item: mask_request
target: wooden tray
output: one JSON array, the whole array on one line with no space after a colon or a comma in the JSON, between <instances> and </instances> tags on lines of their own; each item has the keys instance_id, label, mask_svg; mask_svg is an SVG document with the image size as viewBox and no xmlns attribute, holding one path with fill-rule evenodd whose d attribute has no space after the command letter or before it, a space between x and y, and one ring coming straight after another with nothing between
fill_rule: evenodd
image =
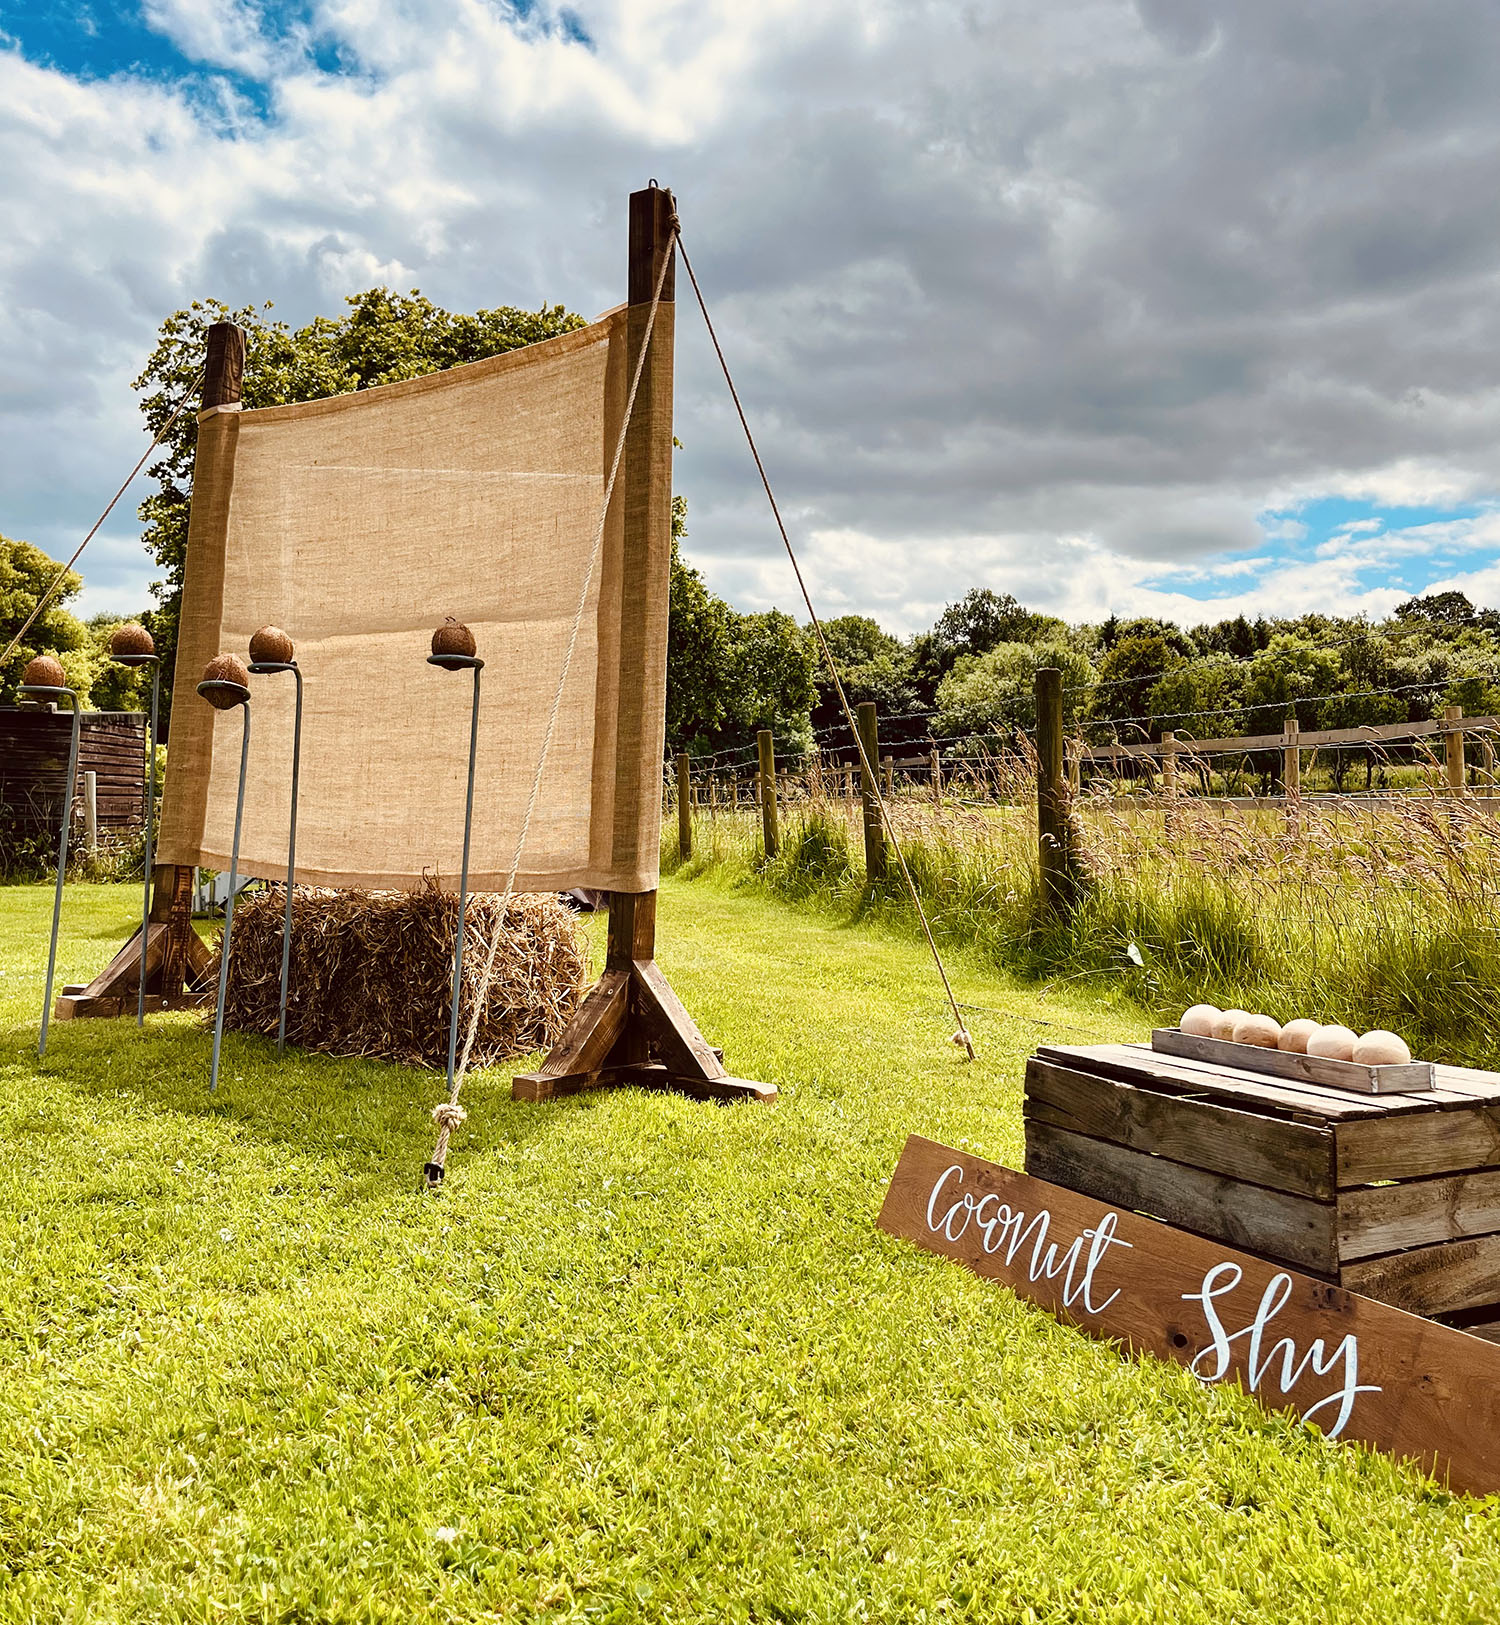
<instances>
[{"instance_id":1,"label":"wooden tray","mask_svg":"<svg viewBox=\"0 0 1500 1625\"><path fill-rule=\"evenodd\" d=\"M1372 1065L1311 1056L1183 1033L1180 1029L1157 1029L1152 1032L1151 1046L1154 1051L1228 1066L1243 1070L1365 1094L1415 1093L1435 1089L1434 1063L1423 1061L1385 1065Z\"/></svg>"}]
</instances>

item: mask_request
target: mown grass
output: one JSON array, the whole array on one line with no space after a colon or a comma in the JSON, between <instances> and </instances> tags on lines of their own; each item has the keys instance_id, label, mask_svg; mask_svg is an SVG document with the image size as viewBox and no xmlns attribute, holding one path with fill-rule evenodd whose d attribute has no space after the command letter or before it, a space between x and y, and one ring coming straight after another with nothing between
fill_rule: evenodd
<instances>
[{"instance_id":1,"label":"mown grass","mask_svg":"<svg viewBox=\"0 0 1500 1625\"><path fill-rule=\"evenodd\" d=\"M1462 1064L1500 1067L1500 820L1480 806L1422 797L1403 805L1304 804L1299 813L1216 810L1184 801L1126 815L1105 801L1080 802L1077 821L1092 879L1075 913L1047 918L1037 908L1035 809L1023 803L981 809L932 805L913 795L892 802L915 884L939 940L1030 979L1081 981L1127 995L1154 1018L1171 1020L1196 1001L1266 1010L1283 1021L1297 1015L1401 1032L1420 1056ZM757 813L723 809L696 817L693 857L680 860L674 819L664 834L663 863L683 879L703 876L833 911L834 917L882 919L912 934L915 918L894 867L883 886L868 887L859 822L846 802L816 794L782 809L782 851L767 863Z\"/></svg>"},{"instance_id":2,"label":"mown grass","mask_svg":"<svg viewBox=\"0 0 1500 1625\"><path fill-rule=\"evenodd\" d=\"M735 1069L781 1086L777 1107L724 1109L630 1091L529 1108L508 1102L504 1073L474 1078L441 1199L416 1195L437 1080L401 1067L276 1055L268 1042L229 1037L220 1095L206 1095L208 1039L191 1017L57 1026L44 1067L33 1052L49 895L40 887L0 890L0 1135L0 1619L8 1620L1205 1621L1481 1620L1496 1617L1500 1540L1491 1505L1462 1500L1381 1457L1323 1440L1173 1366L1128 1359L873 1227L884 1185L909 1130L1019 1164L1021 1063L1038 1039L1138 1032L1130 1015L1083 993L1041 1000L969 962L956 967L983 1059L959 1059L922 954L896 930L852 929L758 896L667 880L662 892L662 961ZM85 976L130 926L133 889L73 887L68 894L62 975Z\"/></svg>"}]
</instances>

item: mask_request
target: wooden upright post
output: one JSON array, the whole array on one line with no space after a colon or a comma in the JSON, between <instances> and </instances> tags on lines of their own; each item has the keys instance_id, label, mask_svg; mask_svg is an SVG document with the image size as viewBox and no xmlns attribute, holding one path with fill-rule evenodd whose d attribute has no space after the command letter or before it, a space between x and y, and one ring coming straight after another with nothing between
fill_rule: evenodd
<instances>
[{"instance_id":1,"label":"wooden upright post","mask_svg":"<svg viewBox=\"0 0 1500 1625\"><path fill-rule=\"evenodd\" d=\"M1300 796L1301 785L1300 776L1299 721L1293 716L1286 719L1283 736L1283 781L1284 793L1289 800Z\"/></svg>"},{"instance_id":2,"label":"wooden upright post","mask_svg":"<svg viewBox=\"0 0 1500 1625\"><path fill-rule=\"evenodd\" d=\"M769 730L757 731L758 777L762 819L764 853L767 858L774 858L779 852L779 833L776 777L773 733Z\"/></svg>"},{"instance_id":3,"label":"wooden upright post","mask_svg":"<svg viewBox=\"0 0 1500 1625\"><path fill-rule=\"evenodd\" d=\"M1164 731L1162 738L1162 776L1164 793L1169 798L1175 797L1177 789L1177 775L1175 731Z\"/></svg>"},{"instance_id":4,"label":"wooden upright post","mask_svg":"<svg viewBox=\"0 0 1500 1625\"><path fill-rule=\"evenodd\" d=\"M611 892L605 970L538 1071L514 1078L512 1093L517 1100L541 1101L595 1087L628 1084L673 1089L703 1098L772 1100L775 1087L728 1076L720 1052L708 1044L654 960L657 892ZM645 577L657 604L664 607L669 584L671 505L670 482L658 478L662 458L670 464L672 437L672 310L675 293L673 198L654 185L630 196L628 298L629 364L632 374L645 337L649 310L660 282L661 305L626 438L617 495L624 521L624 571ZM619 629L620 725L623 749L636 748L649 730L660 736L662 714L647 707L647 692L661 693L666 649L650 645L640 616L623 617Z\"/></svg>"},{"instance_id":5,"label":"wooden upright post","mask_svg":"<svg viewBox=\"0 0 1500 1625\"><path fill-rule=\"evenodd\" d=\"M683 752L676 755L676 780L679 858L684 861L692 856L692 788L690 772L690 759L687 753Z\"/></svg>"},{"instance_id":6,"label":"wooden upright post","mask_svg":"<svg viewBox=\"0 0 1500 1625\"><path fill-rule=\"evenodd\" d=\"M208 970L213 957L192 926L193 869L189 866L154 865L146 951L147 1011L202 1004L209 995ZM58 1019L134 1015L137 1011L141 956L139 930L89 985L64 989L54 1011ZM241 401L245 358L245 333L234 323L219 322L207 328L201 408L236 405Z\"/></svg>"},{"instance_id":7,"label":"wooden upright post","mask_svg":"<svg viewBox=\"0 0 1500 1625\"><path fill-rule=\"evenodd\" d=\"M934 802L939 808L942 804L943 790L940 751L934 746L930 751L929 756L930 777Z\"/></svg>"},{"instance_id":8,"label":"wooden upright post","mask_svg":"<svg viewBox=\"0 0 1500 1625\"><path fill-rule=\"evenodd\" d=\"M1450 794L1463 795L1465 788L1465 757L1464 736L1460 726L1463 718L1462 707L1451 704L1444 709L1444 721L1448 728L1444 735L1445 745L1446 787Z\"/></svg>"},{"instance_id":9,"label":"wooden upright post","mask_svg":"<svg viewBox=\"0 0 1500 1625\"><path fill-rule=\"evenodd\" d=\"M886 871L885 841L875 777L879 761L879 747L876 706L874 702L861 702L857 708L857 725L865 761L860 764L862 811L867 880L872 883L883 879Z\"/></svg>"},{"instance_id":10,"label":"wooden upright post","mask_svg":"<svg viewBox=\"0 0 1500 1625\"><path fill-rule=\"evenodd\" d=\"M91 855L97 853L98 843L97 781L97 771L88 770L83 773L84 785L85 840L86 849Z\"/></svg>"},{"instance_id":11,"label":"wooden upright post","mask_svg":"<svg viewBox=\"0 0 1500 1625\"><path fill-rule=\"evenodd\" d=\"M1075 888L1071 865L1071 839L1068 824L1068 794L1065 774L1061 670L1054 668L1040 668L1035 675L1035 695L1037 715L1037 780L1038 844L1041 906L1046 912L1061 912L1071 905Z\"/></svg>"}]
</instances>

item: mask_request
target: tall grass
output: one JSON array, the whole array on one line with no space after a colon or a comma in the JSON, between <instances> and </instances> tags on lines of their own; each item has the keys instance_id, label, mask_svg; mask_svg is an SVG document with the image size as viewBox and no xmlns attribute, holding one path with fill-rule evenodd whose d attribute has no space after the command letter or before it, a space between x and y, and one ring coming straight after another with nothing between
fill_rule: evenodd
<instances>
[{"instance_id":1,"label":"tall grass","mask_svg":"<svg viewBox=\"0 0 1500 1625\"><path fill-rule=\"evenodd\" d=\"M1417 1054L1457 1063L1500 1066L1500 818L1481 805L1437 795L1384 803L1337 801L1261 810L1164 799L1127 811L1110 798L1082 798L1075 807L1092 881L1076 913L1061 919L1039 910L1034 812L1019 792L1005 805L967 806L898 793L891 804L914 881L938 938L1029 976L1110 980L1156 1017L1169 1018L1198 1000L1344 1022L1358 1030L1387 1026L1406 1037ZM768 862L762 850L759 814L748 808L697 809L692 859L682 862L673 819L664 834L663 866L686 877L707 873L828 908L916 924L895 872L873 888L866 881L858 808L813 782L782 807L782 850Z\"/></svg>"}]
</instances>

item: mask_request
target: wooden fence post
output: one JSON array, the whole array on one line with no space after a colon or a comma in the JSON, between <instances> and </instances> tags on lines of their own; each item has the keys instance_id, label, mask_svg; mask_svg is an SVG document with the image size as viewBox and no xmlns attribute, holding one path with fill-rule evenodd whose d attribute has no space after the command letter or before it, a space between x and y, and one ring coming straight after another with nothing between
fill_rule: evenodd
<instances>
[{"instance_id":1,"label":"wooden fence post","mask_svg":"<svg viewBox=\"0 0 1500 1625\"><path fill-rule=\"evenodd\" d=\"M943 792L942 774L940 752L935 746L929 754L930 777L934 802L939 808L942 806Z\"/></svg>"},{"instance_id":2,"label":"wooden fence post","mask_svg":"<svg viewBox=\"0 0 1500 1625\"><path fill-rule=\"evenodd\" d=\"M777 811L777 788L773 736L771 730L758 730L757 737L760 794L762 817L764 850L767 858L773 858L779 853L779 833Z\"/></svg>"},{"instance_id":3,"label":"wooden fence post","mask_svg":"<svg viewBox=\"0 0 1500 1625\"><path fill-rule=\"evenodd\" d=\"M1462 722L1463 714L1461 706L1451 705L1444 709L1444 722L1450 726L1444 737L1447 790L1450 794L1463 795L1465 787L1465 760L1464 737L1461 727L1453 726Z\"/></svg>"},{"instance_id":4,"label":"wooden fence post","mask_svg":"<svg viewBox=\"0 0 1500 1625\"><path fill-rule=\"evenodd\" d=\"M1482 770L1488 782L1490 793L1493 793L1496 782L1496 751L1492 741L1487 735L1481 737L1480 744Z\"/></svg>"},{"instance_id":5,"label":"wooden fence post","mask_svg":"<svg viewBox=\"0 0 1500 1625\"><path fill-rule=\"evenodd\" d=\"M677 806L679 847L679 858L685 860L692 856L692 792L689 755L683 752L676 755Z\"/></svg>"},{"instance_id":6,"label":"wooden fence post","mask_svg":"<svg viewBox=\"0 0 1500 1625\"><path fill-rule=\"evenodd\" d=\"M894 760L892 756L886 755L881 759L882 778L885 797L888 801L893 798L894 790Z\"/></svg>"},{"instance_id":7,"label":"wooden fence post","mask_svg":"<svg viewBox=\"0 0 1500 1625\"><path fill-rule=\"evenodd\" d=\"M1065 775L1061 671L1057 668L1043 667L1035 673L1035 695L1037 715L1037 780L1038 844L1042 908L1048 912L1062 912L1072 903L1073 883L1069 860L1068 799Z\"/></svg>"},{"instance_id":8,"label":"wooden fence post","mask_svg":"<svg viewBox=\"0 0 1500 1625\"><path fill-rule=\"evenodd\" d=\"M1283 787L1285 796L1290 800L1300 797L1300 776L1299 723L1295 717L1290 717L1285 722L1283 734Z\"/></svg>"},{"instance_id":9,"label":"wooden fence post","mask_svg":"<svg viewBox=\"0 0 1500 1625\"><path fill-rule=\"evenodd\" d=\"M1175 731L1164 731L1162 738L1162 776L1164 793L1169 799L1175 797L1177 790L1177 766L1175 758Z\"/></svg>"},{"instance_id":10,"label":"wooden fence post","mask_svg":"<svg viewBox=\"0 0 1500 1625\"><path fill-rule=\"evenodd\" d=\"M867 880L873 882L884 878L886 870L885 840L873 771L867 773L862 762L860 767L864 840ZM877 710L874 702L861 702L857 708L857 726L865 757L873 770L880 760L877 721Z\"/></svg>"},{"instance_id":11,"label":"wooden fence post","mask_svg":"<svg viewBox=\"0 0 1500 1625\"><path fill-rule=\"evenodd\" d=\"M97 779L97 771L87 770L83 773L84 785L85 845L87 851L92 854L97 852L98 842Z\"/></svg>"}]
</instances>

